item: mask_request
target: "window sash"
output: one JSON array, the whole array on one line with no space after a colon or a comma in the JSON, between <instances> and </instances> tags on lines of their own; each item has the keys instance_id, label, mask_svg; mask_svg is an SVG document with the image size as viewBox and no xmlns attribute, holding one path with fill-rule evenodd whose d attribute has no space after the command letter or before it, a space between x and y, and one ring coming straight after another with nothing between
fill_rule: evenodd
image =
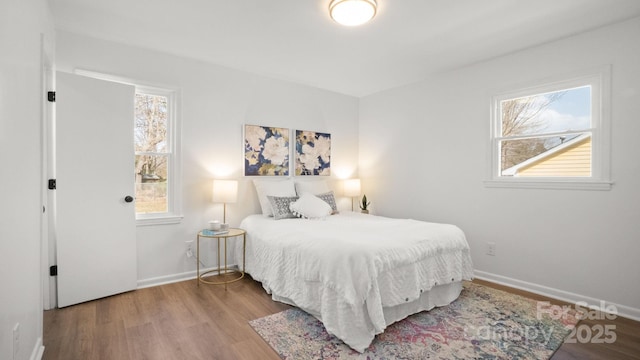
<instances>
[{"instance_id":1,"label":"window sash","mask_svg":"<svg viewBox=\"0 0 640 360\"><path fill-rule=\"evenodd\" d=\"M500 154L500 177L542 178L542 173L549 173L548 178L588 178L592 176L593 172L593 150L591 142L588 146L589 150L588 154L589 162L588 166L584 166L584 160L586 145L581 145L574 153L570 155L575 161L570 163L566 163L566 158L555 158L546 164L541 166L538 162L538 168L530 168L544 156L547 150L544 150L537 154L528 158L520 159L517 163L506 166L503 170L503 162L519 158L519 152L503 155L510 150L504 150L505 143L514 141L531 140L541 140L545 141L559 136L542 135L516 139L503 138L498 143ZM572 132L573 137L565 142L560 138L554 148L561 149L568 146L575 146L570 142L575 139L581 141L587 138L579 138L584 135L590 135L587 137L593 139L593 134L588 131L584 132ZM566 174L569 173L581 174L572 176L559 174ZM554 172L549 170L554 168ZM584 174L588 171L588 175Z\"/></svg>"},{"instance_id":2,"label":"window sash","mask_svg":"<svg viewBox=\"0 0 640 360\"><path fill-rule=\"evenodd\" d=\"M495 140L500 141L509 140L513 140L530 139L537 138L554 137L566 135L577 135L585 133L592 133L597 130L594 128L587 128L585 129L575 130L560 132L540 133L524 135L510 136L500 137L496 137Z\"/></svg>"},{"instance_id":3,"label":"window sash","mask_svg":"<svg viewBox=\"0 0 640 360\"><path fill-rule=\"evenodd\" d=\"M498 133L496 134L498 137L521 136L532 136L546 134L576 131L583 131L592 128L591 122L594 121L592 117L589 126L572 128L569 128L565 130L547 131L544 128L537 131L530 130L531 132L526 131L523 133L512 135L503 135L504 129L504 117L505 103L517 102L520 99L541 98L547 95L551 95L563 92L569 92L581 89L588 88L590 97L590 103L593 99L593 87L590 83L585 85L572 87L568 86L559 86L559 88L551 91L543 91L535 94L535 89L530 90L533 91L525 96L517 96L511 97L507 96L496 103L499 108L499 114L502 115L500 120ZM532 116L527 120L533 120L536 116ZM531 126L535 126L535 122L527 125ZM593 110L593 106L591 106L589 110ZM547 106L553 102L544 105ZM524 112L526 108L521 110Z\"/></svg>"}]
</instances>

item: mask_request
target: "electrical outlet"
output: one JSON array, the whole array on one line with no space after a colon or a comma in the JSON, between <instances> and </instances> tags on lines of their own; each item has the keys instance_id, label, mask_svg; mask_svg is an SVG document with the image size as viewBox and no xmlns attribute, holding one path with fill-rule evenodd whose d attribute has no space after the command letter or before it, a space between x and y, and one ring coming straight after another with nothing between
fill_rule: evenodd
<instances>
[{"instance_id":1,"label":"electrical outlet","mask_svg":"<svg viewBox=\"0 0 640 360\"><path fill-rule=\"evenodd\" d=\"M195 253L193 247L194 240L189 240L185 241L186 250L186 254L187 258L191 258L195 257Z\"/></svg>"},{"instance_id":2,"label":"electrical outlet","mask_svg":"<svg viewBox=\"0 0 640 360\"><path fill-rule=\"evenodd\" d=\"M496 243L492 242L488 242L487 245L487 249L486 254L491 256L495 256L496 254Z\"/></svg>"},{"instance_id":3,"label":"electrical outlet","mask_svg":"<svg viewBox=\"0 0 640 360\"><path fill-rule=\"evenodd\" d=\"M20 324L18 323L17 322L13 329L13 360L18 359L19 350L20 346L19 347L20 339Z\"/></svg>"}]
</instances>

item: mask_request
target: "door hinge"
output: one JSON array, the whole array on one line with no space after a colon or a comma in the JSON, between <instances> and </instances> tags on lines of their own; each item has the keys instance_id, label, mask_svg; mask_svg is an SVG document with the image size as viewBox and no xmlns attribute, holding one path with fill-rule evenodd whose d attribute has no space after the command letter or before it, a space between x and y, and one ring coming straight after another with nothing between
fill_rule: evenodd
<instances>
[{"instance_id":1,"label":"door hinge","mask_svg":"<svg viewBox=\"0 0 640 360\"><path fill-rule=\"evenodd\" d=\"M57 265L52 265L54 266L50 266L50 276L57 276L58 274L58 269Z\"/></svg>"},{"instance_id":2,"label":"door hinge","mask_svg":"<svg viewBox=\"0 0 640 360\"><path fill-rule=\"evenodd\" d=\"M48 91L47 94L47 100L50 102L55 102L56 96L56 92L54 91Z\"/></svg>"},{"instance_id":3,"label":"door hinge","mask_svg":"<svg viewBox=\"0 0 640 360\"><path fill-rule=\"evenodd\" d=\"M49 179L48 182L48 189L51 190L55 190L57 187L56 179Z\"/></svg>"}]
</instances>

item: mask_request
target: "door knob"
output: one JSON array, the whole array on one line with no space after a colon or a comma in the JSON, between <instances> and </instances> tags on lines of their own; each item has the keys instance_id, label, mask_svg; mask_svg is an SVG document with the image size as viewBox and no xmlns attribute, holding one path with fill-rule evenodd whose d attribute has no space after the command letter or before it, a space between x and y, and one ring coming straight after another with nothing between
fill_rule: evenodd
<instances>
[{"instance_id":1,"label":"door knob","mask_svg":"<svg viewBox=\"0 0 640 360\"><path fill-rule=\"evenodd\" d=\"M127 196L124 198L125 202L130 203L135 199L131 196Z\"/></svg>"}]
</instances>

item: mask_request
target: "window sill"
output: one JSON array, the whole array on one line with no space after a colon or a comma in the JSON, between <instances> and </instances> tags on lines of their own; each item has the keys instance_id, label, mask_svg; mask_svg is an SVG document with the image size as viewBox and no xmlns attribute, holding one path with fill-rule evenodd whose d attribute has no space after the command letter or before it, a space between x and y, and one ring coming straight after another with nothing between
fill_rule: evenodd
<instances>
[{"instance_id":1,"label":"window sill","mask_svg":"<svg viewBox=\"0 0 640 360\"><path fill-rule=\"evenodd\" d=\"M490 188L510 188L533 189L545 189L568 190L584 190L607 191L612 189L613 182L609 181L583 181L561 180L535 180L523 179L513 179L487 180L483 181L485 187Z\"/></svg>"},{"instance_id":2,"label":"window sill","mask_svg":"<svg viewBox=\"0 0 640 360\"><path fill-rule=\"evenodd\" d=\"M178 224L182 222L183 216L181 215L166 215L164 216L147 217L141 218L136 218L136 226L144 226L159 225Z\"/></svg>"}]
</instances>

